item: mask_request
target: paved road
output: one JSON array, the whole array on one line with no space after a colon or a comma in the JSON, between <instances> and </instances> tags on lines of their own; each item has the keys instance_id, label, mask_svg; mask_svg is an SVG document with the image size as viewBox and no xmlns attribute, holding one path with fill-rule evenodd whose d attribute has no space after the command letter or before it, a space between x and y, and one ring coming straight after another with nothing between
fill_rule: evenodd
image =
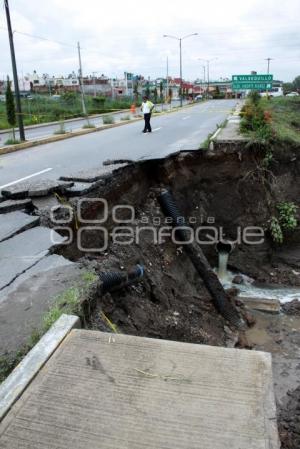
<instances>
[{"instance_id":1,"label":"paved road","mask_svg":"<svg viewBox=\"0 0 300 449\"><path fill-rule=\"evenodd\" d=\"M26 140L40 139L51 136L59 129L60 125L56 123L54 124L46 124L42 126L25 127L25 132ZM83 126L88 123L86 119L75 119L71 120L64 121L64 127L66 131L70 132L82 129ZM159 112L162 110L166 110L171 108L175 108L179 106L179 101L173 100L171 106L167 105L156 105L155 110ZM11 137L11 131L6 132L0 130L0 146L5 146L5 142ZM103 126L103 120L102 115L97 115L90 118L88 121L96 126ZM126 116L131 115L128 111L124 111L110 114L114 116L115 122L121 121L121 118ZM19 138L19 134L20 133L16 132L16 138ZM137 113L140 113L140 108L137 108ZM184 101L184 105L188 103L187 101Z\"/></svg>"},{"instance_id":2,"label":"paved road","mask_svg":"<svg viewBox=\"0 0 300 449\"><path fill-rule=\"evenodd\" d=\"M0 189L9 184L14 184L24 179L50 178L55 179L62 175L73 173L82 169L87 169L102 165L103 161L110 159L123 159L140 160L161 158L180 150L191 150L198 149L201 143L206 139L208 134L215 131L217 125L223 122L237 102L236 100L213 100L161 116L153 117L152 122L153 133L149 134L140 133L144 124L140 121L131 124L64 140L9 154L0 156Z\"/></svg>"}]
</instances>

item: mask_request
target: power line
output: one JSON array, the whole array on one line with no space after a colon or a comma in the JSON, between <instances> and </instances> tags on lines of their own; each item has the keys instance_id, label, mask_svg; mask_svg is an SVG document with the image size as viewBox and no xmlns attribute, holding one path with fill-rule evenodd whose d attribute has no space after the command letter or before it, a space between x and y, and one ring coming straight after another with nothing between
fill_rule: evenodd
<instances>
[{"instance_id":1,"label":"power line","mask_svg":"<svg viewBox=\"0 0 300 449\"><path fill-rule=\"evenodd\" d=\"M14 30L13 33L15 33L26 36L28 37L37 39L54 43L64 46L70 47L73 48L77 48L76 46L71 44L47 38L41 36L35 35L28 33L16 30ZM0 28L7 31L7 29L6 27L0 26Z\"/></svg>"}]
</instances>

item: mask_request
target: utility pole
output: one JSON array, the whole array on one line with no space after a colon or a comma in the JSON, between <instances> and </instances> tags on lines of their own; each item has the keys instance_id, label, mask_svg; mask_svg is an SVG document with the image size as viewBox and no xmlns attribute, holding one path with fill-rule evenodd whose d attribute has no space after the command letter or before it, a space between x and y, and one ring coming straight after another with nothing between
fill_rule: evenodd
<instances>
[{"instance_id":1,"label":"utility pole","mask_svg":"<svg viewBox=\"0 0 300 449\"><path fill-rule=\"evenodd\" d=\"M219 59L217 58L213 58L209 60L207 59L197 58L201 61L205 61L207 64L207 100L209 96L210 77L210 71L209 73L210 62Z\"/></svg>"},{"instance_id":2,"label":"utility pole","mask_svg":"<svg viewBox=\"0 0 300 449\"><path fill-rule=\"evenodd\" d=\"M79 66L79 80L81 95L82 109L83 115L87 115L86 107L85 102L83 84L82 68L81 57L80 44L78 41L77 46L78 50Z\"/></svg>"},{"instance_id":3,"label":"utility pole","mask_svg":"<svg viewBox=\"0 0 300 449\"><path fill-rule=\"evenodd\" d=\"M166 98L169 98L169 79L168 81L169 75L169 71L168 56L167 57L167 63L166 68L167 72L166 81ZM171 98L170 100L170 109L171 107Z\"/></svg>"},{"instance_id":4,"label":"utility pole","mask_svg":"<svg viewBox=\"0 0 300 449\"><path fill-rule=\"evenodd\" d=\"M95 74L98 73L94 71L92 72L93 78L93 96L96 97L96 85Z\"/></svg>"},{"instance_id":5,"label":"utility pole","mask_svg":"<svg viewBox=\"0 0 300 449\"><path fill-rule=\"evenodd\" d=\"M182 85L183 87L182 78L182 38L179 39L180 53L180 107L184 106L183 105L183 92Z\"/></svg>"},{"instance_id":6,"label":"utility pole","mask_svg":"<svg viewBox=\"0 0 300 449\"><path fill-rule=\"evenodd\" d=\"M10 13L9 9L8 0L4 0L4 3L6 15L8 31L9 40L11 56L13 74L14 84L14 88L16 100L16 105L18 121L19 133L21 141L25 141L25 135L23 121L21 106L20 94L19 87L17 69L15 55L14 45L13 38L13 34L11 26Z\"/></svg>"},{"instance_id":7,"label":"utility pole","mask_svg":"<svg viewBox=\"0 0 300 449\"><path fill-rule=\"evenodd\" d=\"M192 36L198 35L198 33L193 33L182 37L178 37L169 35L163 35L163 37L166 37L178 40L179 41L180 57L180 88L181 92L180 99L180 104L181 108L183 106L182 95L182 55L182 40Z\"/></svg>"},{"instance_id":8,"label":"utility pole","mask_svg":"<svg viewBox=\"0 0 300 449\"><path fill-rule=\"evenodd\" d=\"M211 61L207 60L207 99L209 99L209 89L210 79L209 66L209 62Z\"/></svg>"},{"instance_id":9,"label":"utility pole","mask_svg":"<svg viewBox=\"0 0 300 449\"><path fill-rule=\"evenodd\" d=\"M269 74L270 66L270 61L274 59L272 58L269 57L269 58L264 59L267 61L267 74Z\"/></svg>"},{"instance_id":10,"label":"utility pole","mask_svg":"<svg viewBox=\"0 0 300 449\"><path fill-rule=\"evenodd\" d=\"M269 57L265 59L267 62L267 74L269 74L270 68L270 61L274 59ZM269 98L269 91L267 88L266 91L267 98Z\"/></svg>"}]
</instances>

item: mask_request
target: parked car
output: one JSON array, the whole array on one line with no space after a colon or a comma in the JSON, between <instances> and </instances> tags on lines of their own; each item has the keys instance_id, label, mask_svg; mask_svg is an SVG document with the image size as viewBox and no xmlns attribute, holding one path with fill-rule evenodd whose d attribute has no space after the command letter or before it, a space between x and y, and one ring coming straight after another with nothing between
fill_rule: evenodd
<instances>
[{"instance_id":1,"label":"parked car","mask_svg":"<svg viewBox=\"0 0 300 449\"><path fill-rule=\"evenodd\" d=\"M0 96L0 102L6 102L6 96L2 94Z\"/></svg>"},{"instance_id":2,"label":"parked car","mask_svg":"<svg viewBox=\"0 0 300 449\"><path fill-rule=\"evenodd\" d=\"M299 95L299 93L297 92L291 92L285 95L288 97L300 96Z\"/></svg>"},{"instance_id":3,"label":"parked car","mask_svg":"<svg viewBox=\"0 0 300 449\"><path fill-rule=\"evenodd\" d=\"M267 91L262 92L260 93L261 97L276 97L283 96L283 89L280 87L276 87L272 88Z\"/></svg>"},{"instance_id":4,"label":"parked car","mask_svg":"<svg viewBox=\"0 0 300 449\"><path fill-rule=\"evenodd\" d=\"M197 101L199 101L203 99L203 95L201 94L200 94L196 96L195 99Z\"/></svg>"},{"instance_id":5,"label":"parked car","mask_svg":"<svg viewBox=\"0 0 300 449\"><path fill-rule=\"evenodd\" d=\"M50 97L52 100L59 100L61 97L61 95L55 94Z\"/></svg>"}]
</instances>

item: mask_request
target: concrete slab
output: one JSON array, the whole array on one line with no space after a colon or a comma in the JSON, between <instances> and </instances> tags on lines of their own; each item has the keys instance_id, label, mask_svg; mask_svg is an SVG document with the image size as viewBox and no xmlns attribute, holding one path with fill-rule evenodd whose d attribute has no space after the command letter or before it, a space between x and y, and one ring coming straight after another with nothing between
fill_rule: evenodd
<instances>
[{"instance_id":1,"label":"concrete slab","mask_svg":"<svg viewBox=\"0 0 300 449\"><path fill-rule=\"evenodd\" d=\"M91 191L96 187L97 187L98 183L96 182L92 183L82 182L75 182L73 186L69 188L66 189L66 194L68 197L71 196L80 196L88 194Z\"/></svg>"},{"instance_id":2,"label":"concrete slab","mask_svg":"<svg viewBox=\"0 0 300 449\"><path fill-rule=\"evenodd\" d=\"M83 309L94 303L99 294L101 285L101 281L96 277L92 280L88 280L87 275L91 276L91 272L80 264L71 262L63 257L56 255L49 255L44 258L17 278L16 278L12 284L0 291L0 355L13 355L28 343L32 335L33 331L42 329L43 325L43 317L48 311L59 296L72 289Z\"/></svg>"},{"instance_id":3,"label":"concrete slab","mask_svg":"<svg viewBox=\"0 0 300 449\"><path fill-rule=\"evenodd\" d=\"M129 165L125 163L121 164L117 164L113 166L103 166L92 169L87 170L83 170L67 176L61 176L60 179L64 181L71 181L85 183L90 183L101 180L101 179L105 180L105 178L110 176L114 171L127 165Z\"/></svg>"},{"instance_id":4,"label":"concrete slab","mask_svg":"<svg viewBox=\"0 0 300 449\"><path fill-rule=\"evenodd\" d=\"M5 241L0 243L0 264L1 268L0 273L0 296L1 294L1 290L8 285L21 274L37 263L40 260L44 257L55 244L62 244L67 238L61 236L57 233L45 227L38 226L32 229L27 230Z\"/></svg>"},{"instance_id":5,"label":"concrete slab","mask_svg":"<svg viewBox=\"0 0 300 449\"><path fill-rule=\"evenodd\" d=\"M0 449L76 449L85 447L89 449L143 449L279 449L271 367L271 356L265 353L149 339L125 335L102 333L94 331L72 330L0 424Z\"/></svg>"},{"instance_id":6,"label":"concrete slab","mask_svg":"<svg viewBox=\"0 0 300 449\"><path fill-rule=\"evenodd\" d=\"M0 386L0 422L4 417L5 415L29 384L69 332L72 329L76 327L80 328L80 319L76 316L63 314L25 357L4 382Z\"/></svg>"},{"instance_id":7,"label":"concrete slab","mask_svg":"<svg viewBox=\"0 0 300 449\"><path fill-rule=\"evenodd\" d=\"M280 301L278 299L272 298L263 298L245 297L241 295L238 299L240 300L251 309L257 310L270 313L280 313L281 307Z\"/></svg>"},{"instance_id":8,"label":"concrete slab","mask_svg":"<svg viewBox=\"0 0 300 449\"><path fill-rule=\"evenodd\" d=\"M217 143L226 142L238 142L245 141L249 140L245 136L241 135L239 129L240 121L229 121L227 124L221 131L218 135L215 140Z\"/></svg>"},{"instance_id":9,"label":"concrete slab","mask_svg":"<svg viewBox=\"0 0 300 449\"><path fill-rule=\"evenodd\" d=\"M81 275L80 267L61 256L55 255L50 255L45 257L32 267L15 279L12 284L0 291L0 356L4 354L12 354L16 352L27 343L31 336L33 331L41 327L43 315L48 311L58 295L65 291L76 284Z\"/></svg>"},{"instance_id":10,"label":"concrete slab","mask_svg":"<svg viewBox=\"0 0 300 449\"><path fill-rule=\"evenodd\" d=\"M0 242L8 239L21 232L38 225L41 217L33 216L29 215L19 211L9 213L0 215Z\"/></svg>"},{"instance_id":11,"label":"concrete slab","mask_svg":"<svg viewBox=\"0 0 300 449\"><path fill-rule=\"evenodd\" d=\"M29 197L37 197L46 196L54 192L62 193L66 187L72 186L72 182L65 183L58 181L45 179L33 182L24 182L20 183L4 188L1 192L4 197L11 199L23 199Z\"/></svg>"},{"instance_id":12,"label":"concrete slab","mask_svg":"<svg viewBox=\"0 0 300 449\"><path fill-rule=\"evenodd\" d=\"M3 197L3 201L0 201L0 214L4 214L10 212L18 210L23 210L32 207L32 203L31 199L17 200L7 200Z\"/></svg>"}]
</instances>

